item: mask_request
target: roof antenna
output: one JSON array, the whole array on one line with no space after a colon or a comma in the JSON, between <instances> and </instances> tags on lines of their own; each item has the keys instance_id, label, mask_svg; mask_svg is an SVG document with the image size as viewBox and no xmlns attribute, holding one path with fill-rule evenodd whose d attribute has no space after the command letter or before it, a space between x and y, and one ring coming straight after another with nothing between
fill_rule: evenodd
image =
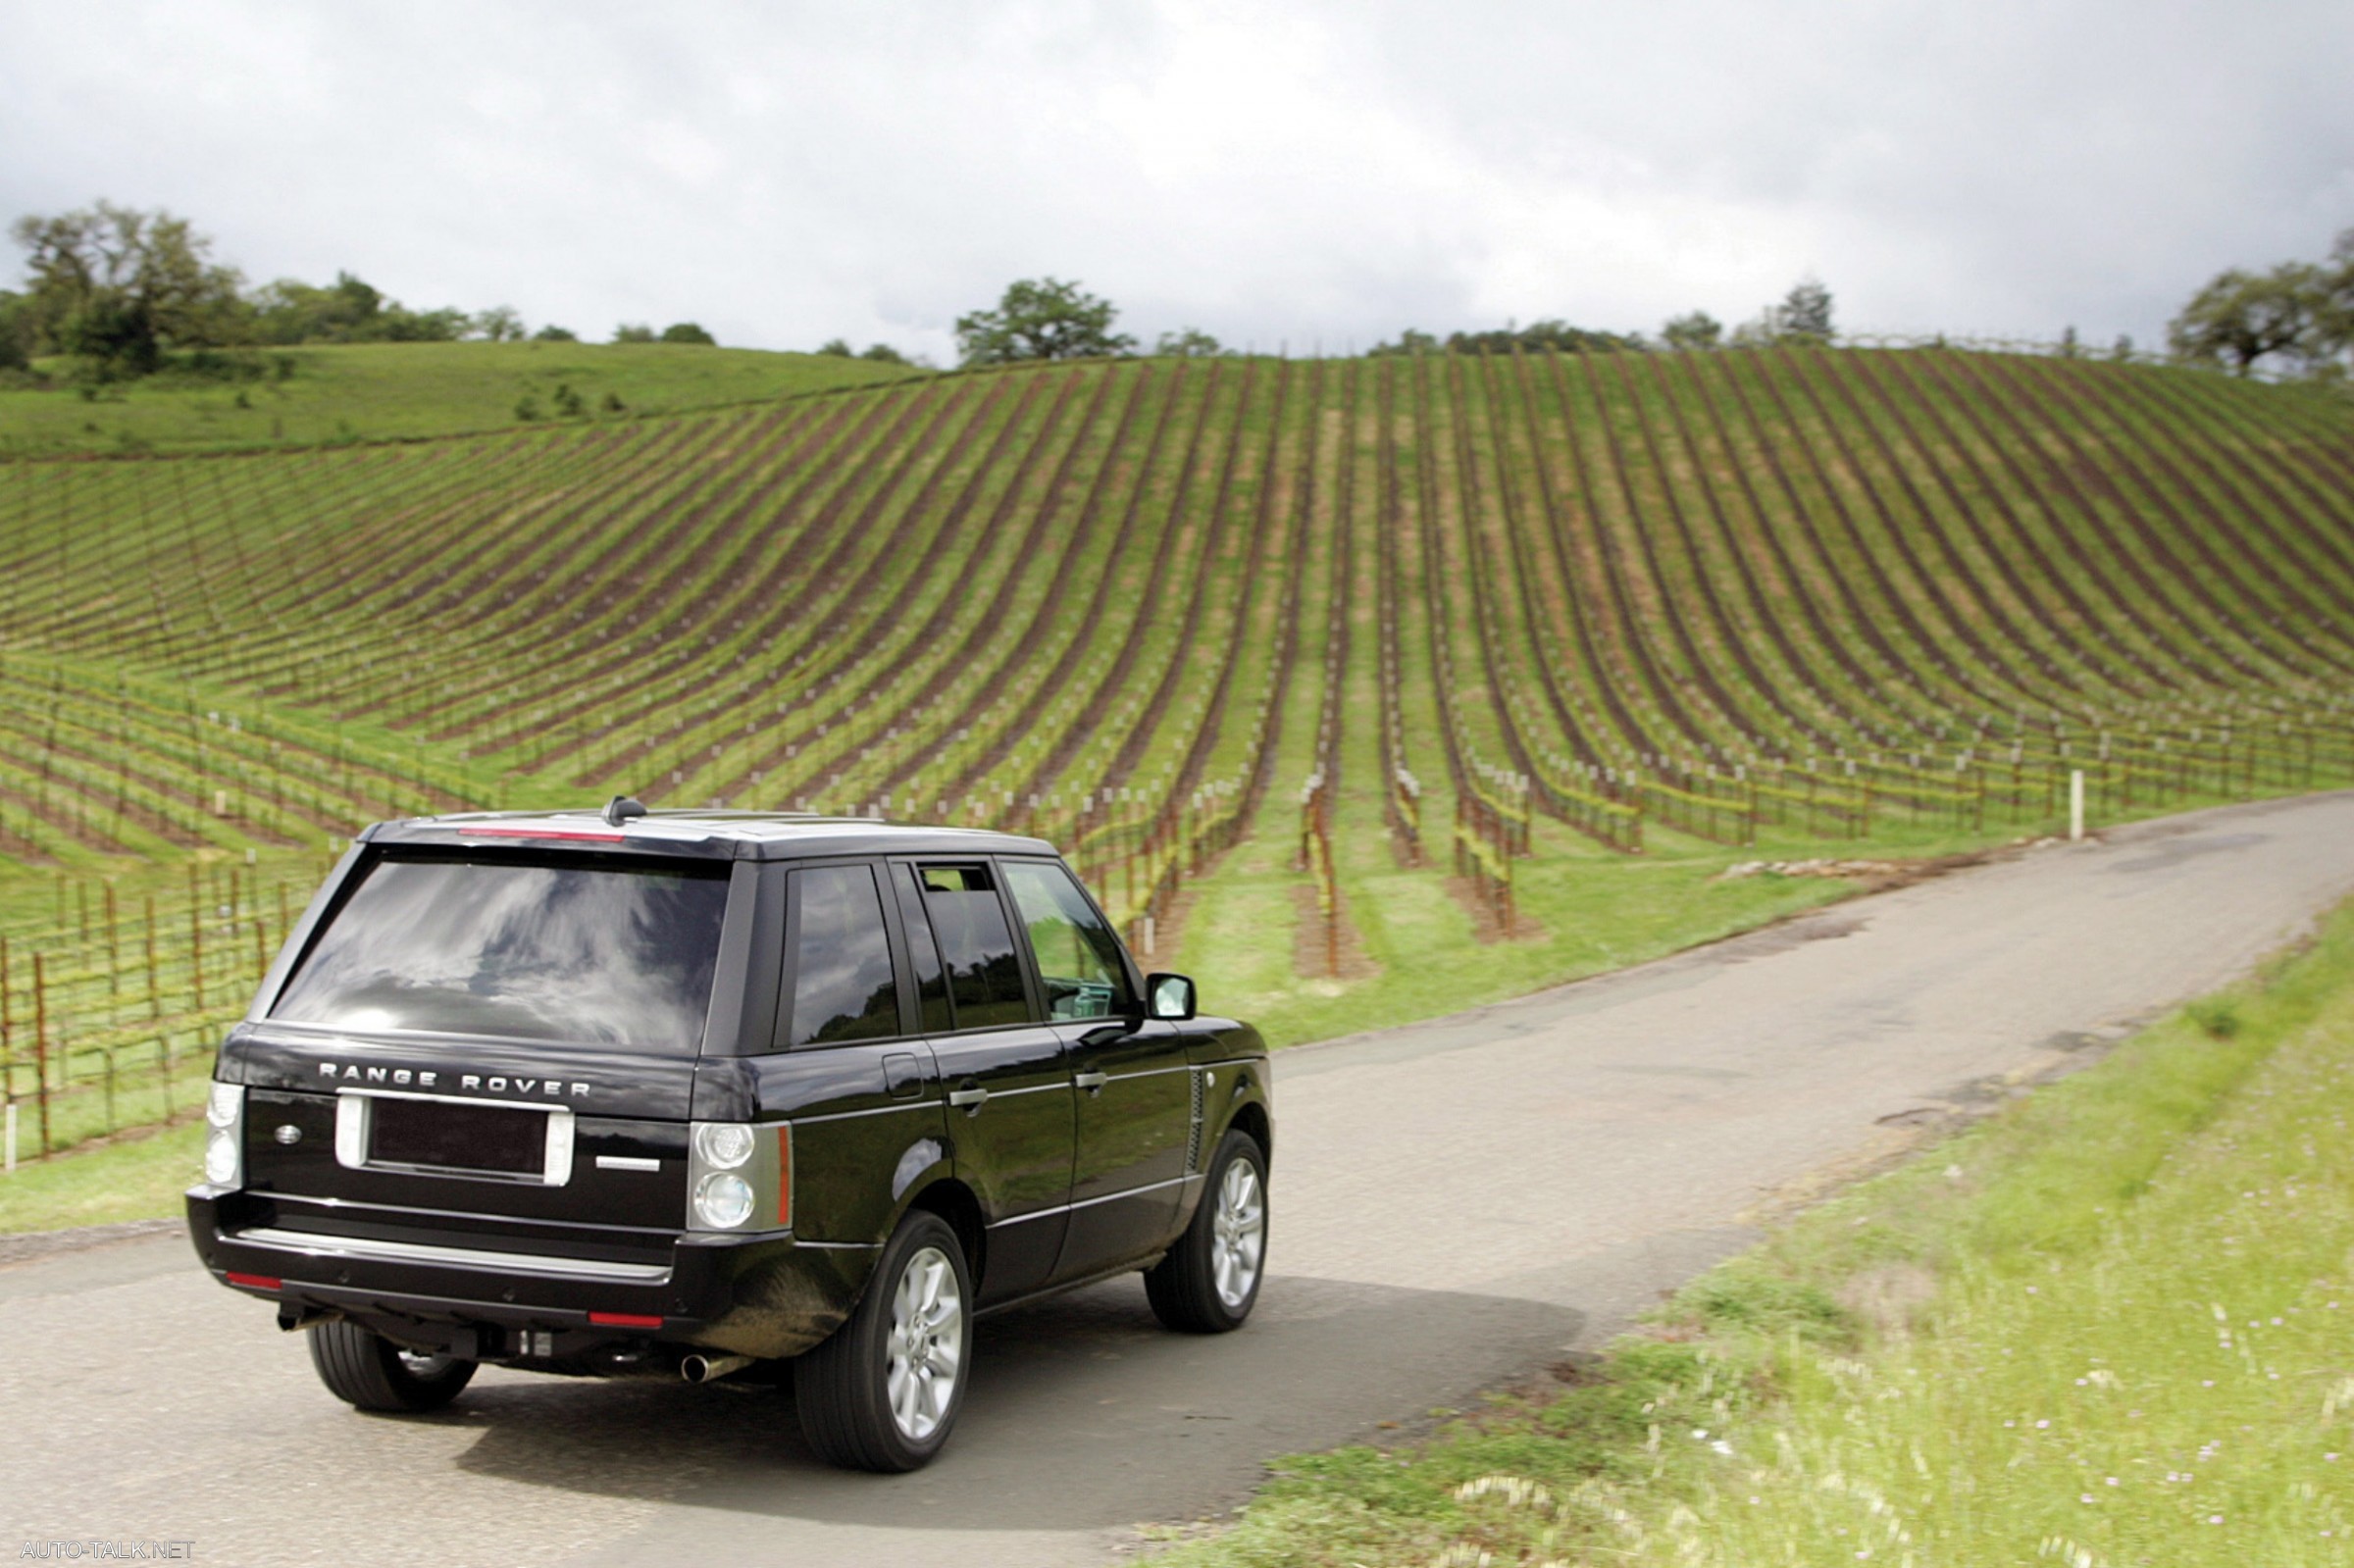
<instances>
[{"instance_id":1,"label":"roof antenna","mask_svg":"<svg viewBox=\"0 0 2354 1568\"><path fill-rule=\"evenodd\" d=\"M647 808L640 802L633 797L625 795L615 795L601 813L602 819L607 825L617 828L622 827L628 820L647 815Z\"/></svg>"}]
</instances>

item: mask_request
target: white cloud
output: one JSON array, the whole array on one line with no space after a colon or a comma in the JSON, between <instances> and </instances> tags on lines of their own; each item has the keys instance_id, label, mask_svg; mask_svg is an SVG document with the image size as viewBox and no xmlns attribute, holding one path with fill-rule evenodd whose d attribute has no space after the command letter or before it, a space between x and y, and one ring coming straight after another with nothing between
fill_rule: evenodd
<instances>
[{"instance_id":1,"label":"white cloud","mask_svg":"<svg viewBox=\"0 0 2354 1568\"><path fill-rule=\"evenodd\" d=\"M1759 7L1718 0L1659 0L1642 7L1510 0L1440 9L1370 0L1251 5L408 4L21 0L0 14L0 214L57 210L100 196L185 213L255 278L357 272L414 305L506 303L599 337L617 321L701 320L726 341L791 348L840 334L950 356L952 320L1023 275L1071 277L1120 302L1139 336L1193 323L1234 341L1359 346L1410 325L1441 330L1548 316L1625 329L1696 305L1738 319L1810 271L1831 282L1849 328L2154 334L2173 306L2221 266L2317 254L2354 216L2354 121L2338 69L2354 52L2354 14L2337 4L1992 0L1903 8L1840 0Z\"/></svg>"}]
</instances>

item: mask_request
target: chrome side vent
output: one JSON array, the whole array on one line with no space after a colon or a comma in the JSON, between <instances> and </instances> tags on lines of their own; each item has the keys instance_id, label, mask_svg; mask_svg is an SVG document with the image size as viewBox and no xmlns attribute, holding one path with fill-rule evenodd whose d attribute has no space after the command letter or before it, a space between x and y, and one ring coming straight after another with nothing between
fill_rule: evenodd
<instances>
[{"instance_id":1,"label":"chrome side vent","mask_svg":"<svg viewBox=\"0 0 2354 1568\"><path fill-rule=\"evenodd\" d=\"M1190 1121L1185 1168L1189 1174L1199 1171L1204 1107L1205 1087L1204 1071L1197 1067L1189 1075L1191 1093Z\"/></svg>"}]
</instances>

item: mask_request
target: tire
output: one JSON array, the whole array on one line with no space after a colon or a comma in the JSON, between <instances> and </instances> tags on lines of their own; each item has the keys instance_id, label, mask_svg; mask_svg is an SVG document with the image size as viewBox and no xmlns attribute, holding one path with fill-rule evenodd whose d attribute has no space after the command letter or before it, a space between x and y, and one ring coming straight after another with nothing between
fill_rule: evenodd
<instances>
[{"instance_id":1,"label":"tire","mask_svg":"<svg viewBox=\"0 0 2354 1568\"><path fill-rule=\"evenodd\" d=\"M1151 1309L1166 1328L1187 1333L1225 1333L1240 1327L1253 1310L1263 1275L1268 1227L1266 1161L1257 1141L1247 1133L1237 1128L1226 1133L1210 1162L1203 1193L1183 1236L1158 1264L1146 1272L1145 1283Z\"/></svg>"},{"instance_id":2,"label":"tire","mask_svg":"<svg viewBox=\"0 0 2354 1568\"><path fill-rule=\"evenodd\" d=\"M794 1362L793 1382L802 1433L819 1457L838 1467L887 1473L908 1472L927 1464L946 1443L960 1406L970 1362L973 1297L969 1267L956 1233L939 1216L918 1210L907 1215L887 1244L860 1301L839 1331Z\"/></svg>"},{"instance_id":3,"label":"tire","mask_svg":"<svg viewBox=\"0 0 2354 1568\"><path fill-rule=\"evenodd\" d=\"M361 1411L394 1413L420 1413L440 1409L456 1398L477 1372L477 1362L446 1355L424 1355L406 1350L374 1332L349 1322L336 1321L314 1326L308 1334L310 1355L319 1377L330 1391Z\"/></svg>"}]
</instances>

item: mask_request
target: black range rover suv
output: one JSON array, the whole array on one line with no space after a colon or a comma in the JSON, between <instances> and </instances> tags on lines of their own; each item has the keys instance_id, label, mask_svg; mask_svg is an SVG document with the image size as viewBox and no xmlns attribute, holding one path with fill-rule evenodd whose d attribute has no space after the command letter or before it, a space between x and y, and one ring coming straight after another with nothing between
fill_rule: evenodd
<instances>
[{"instance_id":1,"label":"black range rover suv","mask_svg":"<svg viewBox=\"0 0 2354 1568\"><path fill-rule=\"evenodd\" d=\"M1248 1024L1197 1016L1189 979L1141 974L1098 907L1049 843L1009 835L790 815L658 812L618 799L603 812L456 816L378 825L356 840L300 922L218 1058L203 1184L187 1194L189 1229L205 1265L230 1287L276 1301L281 1328L308 1330L312 1360L330 1391L363 1410L426 1410L453 1399L481 1363L570 1374L763 1375L789 1357L803 1431L826 1460L880 1471L921 1466L947 1440L966 1380L976 1314L1140 1268L1153 1311L1172 1329L1229 1331L1251 1312L1263 1269L1272 1127L1265 1046Z\"/></svg>"}]
</instances>

